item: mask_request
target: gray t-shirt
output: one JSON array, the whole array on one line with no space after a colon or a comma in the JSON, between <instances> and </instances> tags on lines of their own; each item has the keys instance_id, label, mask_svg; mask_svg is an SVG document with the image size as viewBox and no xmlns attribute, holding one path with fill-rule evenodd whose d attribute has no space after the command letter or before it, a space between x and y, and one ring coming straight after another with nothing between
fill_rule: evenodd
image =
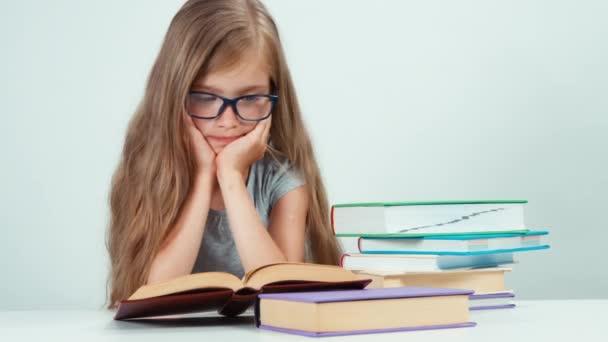
<instances>
[{"instance_id":1,"label":"gray t-shirt","mask_svg":"<svg viewBox=\"0 0 608 342\"><path fill-rule=\"evenodd\" d=\"M271 210L278 200L289 191L304 184L304 180L300 173L285 159L275 160L267 153L263 158L253 163L247 179L247 188L257 211L267 229ZM218 271L231 273L239 277L243 277L244 271L229 225L227 214L225 210L215 210L210 208L199 252L193 268L192 273Z\"/></svg>"}]
</instances>

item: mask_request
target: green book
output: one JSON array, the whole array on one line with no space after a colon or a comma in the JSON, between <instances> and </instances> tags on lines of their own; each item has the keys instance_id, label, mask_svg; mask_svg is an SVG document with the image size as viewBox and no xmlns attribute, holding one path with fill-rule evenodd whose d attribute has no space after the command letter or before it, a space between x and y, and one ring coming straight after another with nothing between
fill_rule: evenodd
<instances>
[{"instance_id":1,"label":"green book","mask_svg":"<svg viewBox=\"0 0 608 342\"><path fill-rule=\"evenodd\" d=\"M372 237L414 237L471 234L524 233L528 231L524 222L524 205L529 201L525 200L462 200L458 201L396 202L375 202L334 204L331 208L331 222L335 235L341 237L353 236Z\"/></svg>"}]
</instances>

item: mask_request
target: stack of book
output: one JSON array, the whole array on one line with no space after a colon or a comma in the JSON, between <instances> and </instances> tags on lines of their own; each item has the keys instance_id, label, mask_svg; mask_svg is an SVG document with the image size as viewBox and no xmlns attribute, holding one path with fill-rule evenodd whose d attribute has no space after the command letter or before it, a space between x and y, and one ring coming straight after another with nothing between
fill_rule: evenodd
<instances>
[{"instance_id":1,"label":"stack of book","mask_svg":"<svg viewBox=\"0 0 608 342\"><path fill-rule=\"evenodd\" d=\"M517 253L548 248L542 241L548 232L528 230L524 224L523 207L526 201L470 201L462 202L374 203L333 205L331 213L334 232L341 239L351 239L357 248L342 255L341 267L300 263L281 263L261 266L248 272L242 279L225 272L206 272L186 275L159 283L143 285L121 302L113 319L120 320L141 319L211 311L223 316L239 316L252 308L255 326L261 329L316 337L429 329L473 327L475 323L469 320L470 310L512 307L513 291L505 287L505 273L510 272Z\"/></svg>"},{"instance_id":2,"label":"stack of book","mask_svg":"<svg viewBox=\"0 0 608 342\"><path fill-rule=\"evenodd\" d=\"M315 337L418 330L472 327L475 323L469 321L469 310L468 303L472 290L432 287L366 288L373 280L369 278L362 278L353 272L337 266L297 263L280 263L262 266L247 273L242 279L226 272L206 272L187 275L159 283L143 285L128 298L121 301L113 319L118 320L146 319L153 321L159 317L179 318L185 314L204 312L215 312L221 316L238 316L253 307L253 323L260 329Z\"/></svg>"},{"instance_id":3,"label":"stack of book","mask_svg":"<svg viewBox=\"0 0 608 342\"><path fill-rule=\"evenodd\" d=\"M513 308L514 291L505 287L505 273L512 271L511 265L516 263L516 257L518 253L549 248L544 242L548 231L532 231L527 228L524 221L524 210L525 200L493 200L487 201L361 203L337 204L332 207L331 216L334 232L345 248L341 261L341 267L358 273L361 277L374 279L370 287L381 287L425 286L474 290L469 302L471 310Z\"/></svg>"}]
</instances>

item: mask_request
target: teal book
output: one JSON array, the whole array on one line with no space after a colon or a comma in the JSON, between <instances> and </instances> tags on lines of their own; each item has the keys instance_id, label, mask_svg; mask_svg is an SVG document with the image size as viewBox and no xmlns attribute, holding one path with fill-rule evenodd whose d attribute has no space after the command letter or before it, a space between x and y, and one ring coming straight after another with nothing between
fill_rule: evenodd
<instances>
[{"instance_id":1,"label":"teal book","mask_svg":"<svg viewBox=\"0 0 608 342\"><path fill-rule=\"evenodd\" d=\"M471 256L491 255L500 254L505 254L517 252L529 251L547 249L551 247L548 245L537 245L539 246L521 247L517 248L499 249L486 250L474 251L397 251L393 250L379 251L366 251L361 253L366 254L397 254L410 255L419 254L434 255Z\"/></svg>"},{"instance_id":2,"label":"teal book","mask_svg":"<svg viewBox=\"0 0 608 342\"><path fill-rule=\"evenodd\" d=\"M386 238L376 237L358 238L358 250L363 253L390 253L423 254L458 253L479 252L484 252L500 250L511 250L523 248L541 246L546 244L547 231L530 231L526 233L514 234L486 234L438 236L416 237L418 238L408 237Z\"/></svg>"},{"instance_id":3,"label":"teal book","mask_svg":"<svg viewBox=\"0 0 608 342\"><path fill-rule=\"evenodd\" d=\"M334 204L331 208L331 223L335 235L339 237L357 236L364 237L380 237L384 238L399 237L415 237L495 234L501 233L506 234L525 233L529 231L525 224L524 217L524 208L526 200L471 200L465 201L400 202L378 202Z\"/></svg>"}]
</instances>

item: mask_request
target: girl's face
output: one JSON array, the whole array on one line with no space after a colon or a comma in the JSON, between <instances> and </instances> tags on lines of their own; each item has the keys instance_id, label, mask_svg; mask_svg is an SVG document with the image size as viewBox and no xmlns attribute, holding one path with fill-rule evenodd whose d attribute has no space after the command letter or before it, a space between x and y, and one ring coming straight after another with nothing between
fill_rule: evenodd
<instances>
[{"instance_id":1,"label":"girl's face","mask_svg":"<svg viewBox=\"0 0 608 342\"><path fill-rule=\"evenodd\" d=\"M213 71L194 81L191 91L202 91L229 98L235 98L243 95L258 94L269 94L270 90L269 74L263 64L256 58L245 57L232 70ZM238 117L231 106L226 106L222 114L214 119L203 119L193 118L194 124L202 134L216 154L220 153L226 145L252 131L258 122L244 121Z\"/></svg>"}]
</instances>

